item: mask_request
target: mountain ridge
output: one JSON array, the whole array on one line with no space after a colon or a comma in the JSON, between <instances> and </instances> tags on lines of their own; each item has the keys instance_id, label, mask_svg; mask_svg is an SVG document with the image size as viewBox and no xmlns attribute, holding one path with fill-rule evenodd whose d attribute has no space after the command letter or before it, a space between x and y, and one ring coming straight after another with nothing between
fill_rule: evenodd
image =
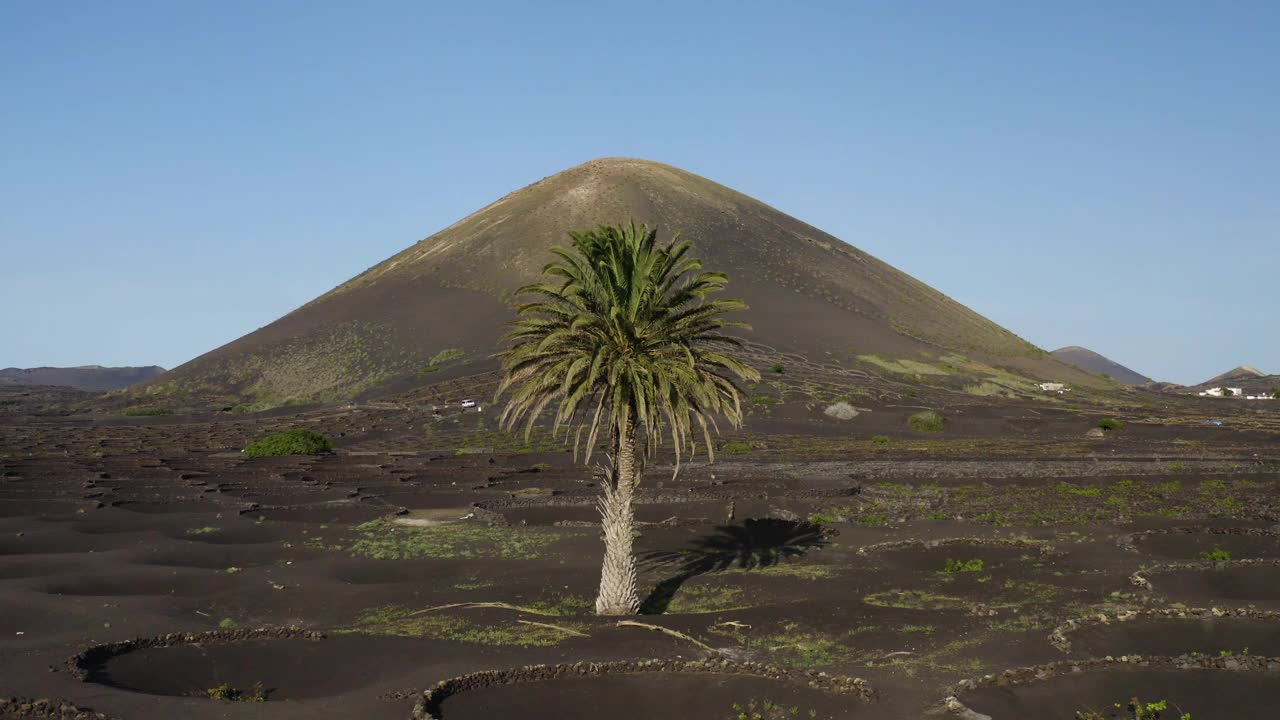
<instances>
[{"instance_id":1,"label":"mountain ridge","mask_svg":"<svg viewBox=\"0 0 1280 720\"><path fill-rule=\"evenodd\" d=\"M34 385L68 387L91 391L106 391L126 388L155 378L164 374L166 370L159 366L128 366L110 367L98 365L55 367L45 366L30 368L19 368L13 367L0 369L0 384L13 385Z\"/></svg>"}]
</instances>

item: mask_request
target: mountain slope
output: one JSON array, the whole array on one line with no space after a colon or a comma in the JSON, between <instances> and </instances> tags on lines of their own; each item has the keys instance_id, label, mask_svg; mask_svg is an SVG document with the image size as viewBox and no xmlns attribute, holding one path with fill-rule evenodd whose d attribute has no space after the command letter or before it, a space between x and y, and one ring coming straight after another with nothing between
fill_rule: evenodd
<instances>
[{"instance_id":1,"label":"mountain slope","mask_svg":"<svg viewBox=\"0 0 1280 720\"><path fill-rule=\"evenodd\" d=\"M1126 384L1141 385L1153 382L1152 379L1115 362L1104 356L1086 348L1075 346L1068 346L1052 351L1052 355L1063 362L1077 366L1090 373L1107 375L1118 382Z\"/></svg>"},{"instance_id":2,"label":"mountain slope","mask_svg":"<svg viewBox=\"0 0 1280 720\"><path fill-rule=\"evenodd\" d=\"M754 326L750 341L824 362L864 363L893 368L892 358L939 359L950 367L966 367L969 358L1039 378L1086 381L1088 377L1057 362L1018 337L917 280L815 228L722 185L670 166L640 160L609 158L582 164L512 193L414 245L267 326L181 366L146 390L247 398L261 405L335 400L419 384L492 367L504 324L514 316L509 306L512 290L537 278L552 246L567 244L566 230L631 219L658 226L664 236L678 228L710 267L730 273L729 295L744 298L752 308L743 317Z\"/></svg>"},{"instance_id":3,"label":"mountain slope","mask_svg":"<svg viewBox=\"0 0 1280 720\"><path fill-rule=\"evenodd\" d=\"M82 366L63 368L49 367L27 368L10 368L0 369L0 384L15 385L30 385L61 386L93 391L101 391L125 388L154 378L165 373L165 369L157 366L131 367Z\"/></svg>"}]
</instances>

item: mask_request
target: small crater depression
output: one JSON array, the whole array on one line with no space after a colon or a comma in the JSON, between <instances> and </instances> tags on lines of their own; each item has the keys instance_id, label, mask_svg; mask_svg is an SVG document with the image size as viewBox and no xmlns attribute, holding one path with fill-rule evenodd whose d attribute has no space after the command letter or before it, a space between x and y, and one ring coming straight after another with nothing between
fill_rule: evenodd
<instances>
[{"instance_id":1,"label":"small crater depression","mask_svg":"<svg viewBox=\"0 0 1280 720\"><path fill-rule=\"evenodd\" d=\"M1173 560L1229 559L1267 559L1280 558L1280 535L1268 533L1197 532L1179 530L1168 532L1147 533L1135 538L1134 545L1138 552L1155 557Z\"/></svg>"},{"instance_id":2,"label":"small crater depression","mask_svg":"<svg viewBox=\"0 0 1280 720\"><path fill-rule=\"evenodd\" d=\"M1149 578L1156 592L1171 600L1197 606L1226 603L1236 605L1257 604L1273 608L1280 605L1280 564L1242 564L1224 563L1220 565L1208 564L1204 567L1170 569L1150 574Z\"/></svg>"},{"instance_id":3,"label":"small crater depression","mask_svg":"<svg viewBox=\"0 0 1280 720\"><path fill-rule=\"evenodd\" d=\"M1093 657L1115 656L1136 654L1147 655L1176 656L1189 653L1214 656L1245 654L1280 656L1280 619L1269 619L1225 617L1163 618L1147 617L1128 621L1089 625L1070 633L1072 649L1078 654Z\"/></svg>"},{"instance_id":4,"label":"small crater depression","mask_svg":"<svg viewBox=\"0 0 1280 720\"><path fill-rule=\"evenodd\" d=\"M208 698L217 687L250 695L259 694L268 702L321 698L343 694L402 674L435 652L444 652L427 642L401 638L346 634L317 639L297 638L259 638L230 641L214 640L129 650L88 665L86 681L152 695Z\"/></svg>"}]
</instances>

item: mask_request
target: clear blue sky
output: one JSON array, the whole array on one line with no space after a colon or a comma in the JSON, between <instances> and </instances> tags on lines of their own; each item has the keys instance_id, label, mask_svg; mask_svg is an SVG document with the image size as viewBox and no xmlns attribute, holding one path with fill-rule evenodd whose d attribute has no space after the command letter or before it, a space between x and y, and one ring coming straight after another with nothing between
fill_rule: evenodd
<instances>
[{"instance_id":1,"label":"clear blue sky","mask_svg":"<svg viewBox=\"0 0 1280 720\"><path fill-rule=\"evenodd\" d=\"M594 157L624 154L672 163L737 188L883 258L1043 347L1085 345L1156 378L1194 383L1244 362L1280 373L1277 288L1280 252L1280 3L1181 2L605 3L11 2L0 4L0 366L180 363L254 329L515 188Z\"/></svg>"}]
</instances>

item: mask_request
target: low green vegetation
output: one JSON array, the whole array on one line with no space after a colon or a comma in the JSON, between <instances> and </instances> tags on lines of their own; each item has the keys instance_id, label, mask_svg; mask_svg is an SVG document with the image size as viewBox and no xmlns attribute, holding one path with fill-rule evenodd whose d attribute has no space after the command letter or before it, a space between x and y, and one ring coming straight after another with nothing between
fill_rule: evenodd
<instances>
[{"instance_id":1,"label":"low green vegetation","mask_svg":"<svg viewBox=\"0 0 1280 720\"><path fill-rule=\"evenodd\" d=\"M780 362L776 362L771 364L767 371L776 374L781 374L785 373L785 368Z\"/></svg>"},{"instance_id":2,"label":"low green vegetation","mask_svg":"<svg viewBox=\"0 0 1280 720\"><path fill-rule=\"evenodd\" d=\"M1112 418L1102 418L1097 423L1097 427L1106 432L1123 429L1124 423L1118 419Z\"/></svg>"},{"instance_id":3,"label":"low green vegetation","mask_svg":"<svg viewBox=\"0 0 1280 720\"><path fill-rule=\"evenodd\" d=\"M345 548L352 556L383 560L401 560L427 558L482 558L533 559L541 557L546 548L560 537L556 532L544 528L494 527L480 525L456 524L419 527L402 526L385 520L374 520L355 527L361 538Z\"/></svg>"},{"instance_id":4,"label":"low green vegetation","mask_svg":"<svg viewBox=\"0 0 1280 720\"><path fill-rule=\"evenodd\" d=\"M167 408L151 406L136 406L128 408L123 411L123 415L130 417L163 416L173 415L173 411Z\"/></svg>"},{"instance_id":5,"label":"low green vegetation","mask_svg":"<svg viewBox=\"0 0 1280 720\"><path fill-rule=\"evenodd\" d=\"M197 536L210 534L218 532L220 528L213 526L202 526L204 527L191 528L186 530L185 534L191 536Z\"/></svg>"},{"instance_id":6,"label":"low green vegetation","mask_svg":"<svg viewBox=\"0 0 1280 720\"><path fill-rule=\"evenodd\" d=\"M1201 559L1208 561L1221 562L1230 561L1232 557L1231 553L1227 550L1217 546L1212 549L1201 553Z\"/></svg>"},{"instance_id":7,"label":"low green vegetation","mask_svg":"<svg viewBox=\"0 0 1280 720\"><path fill-rule=\"evenodd\" d=\"M759 701L751 699L745 703L733 703L732 708L733 712L725 720L791 720L799 718L818 718L818 713L812 709L802 714L798 706L784 707L766 699Z\"/></svg>"},{"instance_id":8,"label":"low green vegetation","mask_svg":"<svg viewBox=\"0 0 1280 720\"><path fill-rule=\"evenodd\" d=\"M729 637L745 649L767 655L771 661L787 667L807 669L827 667L848 662L854 655L857 635L876 630L875 626L864 626L848 632L828 632L811 628L790 621L785 622L771 630L760 631L730 626L712 626L711 632L718 635Z\"/></svg>"},{"instance_id":9,"label":"low green vegetation","mask_svg":"<svg viewBox=\"0 0 1280 720\"><path fill-rule=\"evenodd\" d=\"M951 596L920 590L890 590L867 595L862 599L866 604L879 607L921 610L941 610L965 607L972 604L963 598Z\"/></svg>"},{"instance_id":10,"label":"low green vegetation","mask_svg":"<svg viewBox=\"0 0 1280 720\"><path fill-rule=\"evenodd\" d=\"M210 699L237 702L265 702L267 698L267 692L260 681L245 689L236 688L229 683L224 683L205 691L205 695Z\"/></svg>"},{"instance_id":11,"label":"low green vegetation","mask_svg":"<svg viewBox=\"0 0 1280 720\"><path fill-rule=\"evenodd\" d=\"M972 656L973 648L985 642L981 636L955 640L933 650L917 654L899 655L884 661L871 660L866 663L867 667L891 667L900 669L909 677L917 677L923 669L936 673L972 675L987 671L987 664L980 658Z\"/></svg>"},{"instance_id":12,"label":"low green vegetation","mask_svg":"<svg viewBox=\"0 0 1280 720\"><path fill-rule=\"evenodd\" d=\"M871 438L872 444L876 446L888 446L891 442L891 438L886 435L876 435Z\"/></svg>"},{"instance_id":13,"label":"low green vegetation","mask_svg":"<svg viewBox=\"0 0 1280 720\"><path fill-rule=\"evenodd\" d=\"M874 355L857 355L856 359L896 374L919 376L926 376L933 375L944 376L949 374L948 370L923 362L906 358L894 359L887 359Z\"/></svg>"},{"instance_id":14,"label":"low green vegetation","mask_svg":"<svg viewBox=\"0 0 1280 720\"><path fill-rule=\"evenodd\" d=\"M1077 711L1075 715L1076 720L1113 720L1117 718L1122 718L1126 720L1192 720L1192 714L1182 712L1178 707L1170 714L1169 709L1170 703L1166 700L1148 703L1142 702L1135 697L1126 703L1114 703L1113 707L1122 714L1114 712L1103 713L1092 710Z\"/></svg>"},{"instance_id":15,"label":"low green vegetation","mask_svg":"<svg viewBox=\"0 0 1280 720\"><path fill-rule=\"evenodd\" d=\"M679 589L666 608L667 614L698 614L731 611L752 606L745 596L743 587L729 586L717 583L705 583L694 585L685 585Z\"/></svg>"},{"instance_id":16,"label":"low green vegetation","mask_svg":"<svg viewBox=\"0 0 1280 720\"><path fill-rule=\"evenodd\" d=\"M820 507L815 511L839 519L870 525L918 520L961 519L1003 526L1052 525L1085 525L1145 516L1189 519L1200 516L1243 517L1258 502L1268 503L1280 489L1280 481L1241 479L1203 481L1194 485L1176 480L1138 477L1078 484L1065 482L1050 484L957 485L873 483L874 494L865 494L863 502Z\"/></svg>"},{"instance_id":17,"label":"low green vegetation","mask_svg":"<svg viewBox=\"0 0 1280 720\"><path fill-rule=\"evenodd\" d=\"M234 619L228 618L223 618L218 624L219 628L224 630L237 628L239 625Z\"/></svg>"},{"instance_id":18,"label":"low green vegetation","mask_svg":"<svg viewBox=\"0 0 1280 720\"><path fill-rule=\"evenodd\" d=\"M270 435L251 444L244 449L244 455L251 458L324 454L332 451L332 443L327 437L309 429L297 428Z\"/></svg>"},{"instance_id":19,"label":"low green vegetation","mask_svg":"<svg viewBox=\"0 0 1280 720\"><path fill-rule=\"evenodd\" d=\"M984 568L984 562L980 557L967 560L962 560L948 559L944 565L943 572L948 574L965 573L973 573L982 572Z\"/></svg>"},{"instance_id":20,"label":"low green vegetation","mask_svg":"<svg viewBox=\"0 0 1280 720\"><path fill-rule=\"evenodd\" d=\"M591 612L593 608L593 602L591 598L565 593L567 594L555 594L526 603L521 603L522 606L537 611L542 614L552 616L568 616L583 615Z\"/></svg>"},{"instance_id":21,"label":"low green vegetation","mask_svg":"<svg viewBox=\"0 0 1280 720\"><path fill-rule=\"evenodd\" d=\"M946 422L944 416L939 412L932 410L926 410L911 415L908 419L908 426L913 430L919 432L941 432L944 428Z\"/></svg>"},{"instance_id":22,"label":"low green vegetation","mask_svg":"<svg viewBox=\"0 0 1280 720\"><path fill-rule=\"evenodd\" d=\"M465 355L465 351L460 348L448 348L437 353L430 359L428 365L418 370L422 374L429 374L439 371L446 364L452 361L460 359Z\"/></svg>"},{"instance_id":23,"label":"low green vegetation","mask_svg":"<svg viewBox=\"0 0 1280 720\"><path fill-rule=\"evenodd\" d=\"M558 621L553 628L550 623L535 625L514 621L484 624L461 617L435 612L422 612L398 605L389 605L370 609L360 614L355 625L345 631L370 634L443 640L472 644L493 646L540 647L554 646L586 628Z\"/></svg>"},{"instance_id":24,"label":"low green vegetation","mask_svg":"<svg viewBox=\"0 0 1280 720\"><path fill-rule=\"evenodd\" d=\"M720 452L724 454L740 454L749 452L752 449L749 443L745 441L727 441L720 447Z\"/></svg>"}]
</instances>

